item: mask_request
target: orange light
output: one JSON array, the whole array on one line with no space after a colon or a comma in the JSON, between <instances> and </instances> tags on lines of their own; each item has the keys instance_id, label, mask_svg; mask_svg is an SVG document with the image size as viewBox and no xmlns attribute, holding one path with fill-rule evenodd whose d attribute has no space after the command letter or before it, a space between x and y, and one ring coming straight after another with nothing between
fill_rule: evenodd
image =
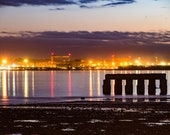
<instances>
[{"instance_id":1,"label":"orange light","mask_svg":"<svg viewBox=\"0 0 170 135\"><path fill-rule=\"evenodd\" d=\"M165 66L166 64L167 63L163 61L161 62L160 63L161 66Z\"/></svg>"},{"instance_id":2,"label":"orange light","mask_svg":"<svg viewBox=\"0 0 170 135\"><path fill-rule=\"evenodd\" d=\"M2 61L3 64L6 64L7 62L6 58L5 60L4 58Z\"/></svg>"},{"instance_id":3,"label":"orange light","mask_svg":"<svg viewBox=\"0 0 170 135\"><path fill-rule=\"evenodd\" d=\"M24 59L24 63L28 63L28 59Z\"/></svg>"}]
</instances>

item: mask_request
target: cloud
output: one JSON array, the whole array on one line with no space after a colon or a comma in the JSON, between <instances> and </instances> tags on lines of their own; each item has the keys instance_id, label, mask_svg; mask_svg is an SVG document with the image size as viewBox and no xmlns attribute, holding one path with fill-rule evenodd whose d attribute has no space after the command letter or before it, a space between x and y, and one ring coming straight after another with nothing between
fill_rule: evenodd
<instances>
[{"instance_id":1,"label":"cloud","mask_svg":"<svg viewBox=\"0 0 170 135\"><path fill-rule=\"evenodd\" d=\"M65 10L65 8L56 8L54 9L48 9L51 10Z\"/></svg>"},{"instance_id":2,"label":"cloud","mask_svg":"<svg viewBox=\"0 0 170 135\"><path fill-rule=\"evenodd\" d=\"M129 4L135 2L135 0L0 0L0 7L5 6L10 6L19 7L25 5L32 5L37 6L46 5L44 6L53 5L74 5L72 4L79 6L81 8L94 8L110 6L115 6L125 4ZM59 9L61 8L57 9L55 10L61 10Z\"/></svg>"},{"instance_id":3,"label":"cloud","mask_svg":"<svg viewBox=\"0 0 170 135\"><path fill-rule=\"evenodd\" d=\"M94 8L96 7L92 6L80 5L80 8L84 8L89 9Z\"/></svg>"},{"instance_id":4,"label":"cloud","mask_svg":"<svg viewBox=\"0 0 170 135\"><path fill-rule=\"evenodd\" d=\"M107 4L103 5L104 6L114 6L121 5L130 4L135 2L135 0L121 0L119 1L111 2Z\"/></svg>"},{"instance_id":5,"label":"cloud","mask_svg":"<svg viewBox=\"0 0 170 135\"><path fill-rule=\"evenodd\" d=\"M109 7L111 7L121 5L130 4L136 2L135 0L80 0L79 5L80 3L80 8L89 8L87 9L94 8Z\"/></svg>"},{"instance_id":6,"label":"cloud","mask_svg":"<svg viewBox=\"0 0 170 135\"><path fill-rule=\"evenodd\" d=\"M81 0L78 2L83 3L90 3L100 1L98 0Z\"/></svg>"},{"instance_id":7,"label":"cloud","mask_svg":"<svg viewBox=\"0 0 170 135\"><path fill-rule=\"evenodd\" d=\"M73 1L69 0L0 0L0 6L15 6L30 5L55 5L53 4L62 5L75 4Z\"/></svg>"},{"instance_id":8,"label":"cloud","mask_svg":"<svg viewBox=\"0 0 170 135\"><path fill-rule=\"evenodd\" d=\"M36 32L26 31L28 32L12 33L4 32L0 32L0 35L5 35L0 37L1 49L0 54L9 54L15 57L21 57L26 55L35 58L35 57L44 58L49 57L50 52L53 51L59 55L63 55L71 52L74 58L109 58L113 54L119 57L125 57L130 55L135 57L153 57L158 56L166 58L170 61L170 56L169 52L170 48L170 31L165 32L161 33L151 32L126 32L112 31L114 32L106 31L101 32L97 31L91 32L85 31L63 32L54 31Z\"/></svg>"}]
</instances>

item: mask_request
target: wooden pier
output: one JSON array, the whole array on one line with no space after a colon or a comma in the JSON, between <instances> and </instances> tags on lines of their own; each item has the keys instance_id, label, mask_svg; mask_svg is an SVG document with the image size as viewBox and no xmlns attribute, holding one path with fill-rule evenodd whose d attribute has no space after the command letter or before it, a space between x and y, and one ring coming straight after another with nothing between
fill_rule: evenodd
<instances>
[{"instance_id":1,"label":"wooden pier","mask_svg":"<svg viewBox=\"0 0 170 135\"><path fill-rule=\"evenodd\" d=\"M105 76L105 80L103 82L103 94L106 95L110 95L111 93L111 80L113 80L115 81L114 90L115 95L122 95L122 80L124 80L126 81L125 90L125 94L128 95L133 95L133 80L137 80L137 95L144 95L145 93L145 80L148 80L149 84L148 85L148 95L156 95L156 80L158 80L160 81L159 86L160 91L160 95L167 95L167 85L166 74L159 74L155 73L153 74L106 74Z\"/></svg>"}]
</instances>

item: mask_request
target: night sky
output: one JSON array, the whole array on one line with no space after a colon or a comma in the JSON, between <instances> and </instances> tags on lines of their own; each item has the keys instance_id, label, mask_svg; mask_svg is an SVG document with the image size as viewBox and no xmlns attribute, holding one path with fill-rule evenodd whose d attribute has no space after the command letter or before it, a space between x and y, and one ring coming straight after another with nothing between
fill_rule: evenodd
<instances>
[{"instance_id":1,"label":"night sky","mask_svg":"<svg viewBox=\"0 0 170 135\"><path fill-rule=\"evenodd\" d=\"M139 57L151 57L158 56L166 59L170 59L169 49L170 50L170 0L0 0L0 57L18 57L41 58L49 58L50 52L54 52L58 55L66 55L71 52L73 58L90 58L107 59L113 54L122 57L132 56Z\"/></svg>"}]
</instances>

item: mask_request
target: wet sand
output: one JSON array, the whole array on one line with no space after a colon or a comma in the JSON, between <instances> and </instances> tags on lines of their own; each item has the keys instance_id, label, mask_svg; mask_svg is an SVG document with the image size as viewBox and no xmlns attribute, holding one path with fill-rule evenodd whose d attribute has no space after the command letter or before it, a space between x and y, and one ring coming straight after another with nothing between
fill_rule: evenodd
<instances>
[{"instance_id":1,"label":"wet sand","mask_svg":"<svg viewBox=\"0 0 170 135\"><path fill-rule=\"evenodd\" d=\"M155 102L157 101L149 102L142 102L144 101L136 102L125 102L119 101L115 102L111 101L76 101L74 102L66 102L54 103L38 104L16 105L0 106L0 134L16 134L31 135L29 134L40 135L91 135L95 134L100 135L100 134L105 135L170 135L170 102Z\"/></svg>"}]
</instances>

